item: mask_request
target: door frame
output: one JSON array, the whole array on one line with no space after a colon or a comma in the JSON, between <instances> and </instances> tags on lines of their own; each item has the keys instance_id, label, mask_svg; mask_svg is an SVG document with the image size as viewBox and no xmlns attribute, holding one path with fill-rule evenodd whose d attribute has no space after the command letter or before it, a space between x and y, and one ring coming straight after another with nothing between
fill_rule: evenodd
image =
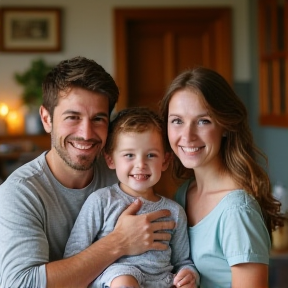
<instances>
[{"instance_id":1,"label":"door frame","mask_svg":"<svg viewBox=\"0 0 288 288\"><path fill-rule=\"evenodd\" d=\"M216 23L216 35L218 40L215 44L216 53L220 56L216 59L217 61L218 71L231 85L233 77L232 72L231 17L231 7L190 7L174 8L116 8L114 12L115 62L115 79L120 90L120 95L117 105L117 111L127 107L128 101L128 67L127 63L128 59L127 54L127 29L129 22L134 21L165 20L171 19L176 20L183 21L183 19L195 19L201 21L210 21L214 19Z\"/></svg>"}]
</instances>

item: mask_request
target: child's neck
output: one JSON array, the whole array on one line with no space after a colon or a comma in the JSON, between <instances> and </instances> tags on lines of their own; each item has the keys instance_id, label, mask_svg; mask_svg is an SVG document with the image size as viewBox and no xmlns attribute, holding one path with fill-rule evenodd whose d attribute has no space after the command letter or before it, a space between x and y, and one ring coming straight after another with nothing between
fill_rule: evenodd
<instances>
[{"instance_id":1,"label":"child's neck","mask_svg":"<svg viewBox=\"0 0 288 288\"><path fill-rule=\"evenodd\" d=\"M136 198L140 197L152 202L156 202L160 200L162 198L154 192L153 187L151 187L148 189L144 191L136 191L132 189L126 185L120 182L119 185L122 191L127 194L133 197L137 197Z\"/></svg>"}]
</instances>

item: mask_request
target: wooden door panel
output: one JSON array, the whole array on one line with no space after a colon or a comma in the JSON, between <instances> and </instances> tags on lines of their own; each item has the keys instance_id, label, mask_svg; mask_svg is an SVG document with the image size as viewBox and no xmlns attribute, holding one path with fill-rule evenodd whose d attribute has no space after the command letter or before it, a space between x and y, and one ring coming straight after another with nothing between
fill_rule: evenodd
<instances>
[{"instance_id":1,"label":"wooden door panel","mask_svg":"<svg viewBox=\"0 0 288 288\"><path fill-rule=\"evenodd\" d=\"M153 37L153 35L149 35L148 37L139 37L133 40L129 46L128 61L128 77L129 81L128 90L128 106L146 106L152 108L157 111L159 106L155 105L155 100L163 95L163 91L161 89L163 86L163 71L164 67L163 58L158 56L162 54L163 48L162 38L157 37Z\"/></svg>"},{"instance_id":2,"label":"wooden door panel","mask_svg":"<svg viewBox=\"0 0 288 288\"><path fill-rule=\"evenodd\" d=\"M223 75L228 82L232 83L231 40L231 8L214 8L148 9L115 9L115 16L116 81L120 89L120 98L117 106L118 110L131 106L146 106L158 111L158 104L172 80L176 75L188 68L201 65L214 69ZM173 182L170 169L163 174L162 180L156 185L156 191L171 198L180 182L178 183Z\"/></svg>"},{"instance_id":3,"label":"wooden door panel","mask_svg":"<svg viewBox=\"0 0 288 288\"><path fill-rule=\"evenodd\" d=\"M188 68L193 68L193 66L207 64L209 65L209 61L207 61L207 57L204 49L200 48L203 46L202 34L198 37L192 37L188 35L180 35L176 37L175 42L176 47L175 56L177 65L175 73L178 74L184 70Z\"/></svg>"},{"instance_id":4,"label":"wooden door panel","mask_svg":"<svg viewBox=\"0 0 288 288\"><path fill-rule=\"evenodd\" d=\"M215 59L213 44L213 35L208 31L202 29L195 31L191 25L185 29L181 25L177 25L178 32L174 27L167 32L167 27L156 25L158 29L152 30L151 26L147 25L149 29L145 30L145 25L136 25L139 30L133 27L133 32L129 31L128 53L127 58L128 71L127 72L129 81L127 86L128 90L127 106L149 106L153 109L158 109L158 103L164 94L166 88L175 76L184 70L196 66L202 65L213 68L215 65L211 59ZM170 70L169 76L165 78L166 70ZM167 59L171 59L170 68ZM167 42L167 37L171 40Z\"/></svg>"}]
</instances>

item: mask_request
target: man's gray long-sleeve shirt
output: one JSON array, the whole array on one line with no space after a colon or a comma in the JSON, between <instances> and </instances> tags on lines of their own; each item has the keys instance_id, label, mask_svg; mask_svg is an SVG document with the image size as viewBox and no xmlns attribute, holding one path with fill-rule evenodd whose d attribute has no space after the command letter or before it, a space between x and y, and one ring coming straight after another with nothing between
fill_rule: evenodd
<instances>
[{"instance_id":1,"label":"man's gray long-sleeve shirt","mask_svg":"<svg viewBox=\"0 0 288 288\"><path fill-rule=\"evenodd\" d=\"M51 172L45 160L45 153L14 171L3 184L0 185L0 288L39 288L46 287L46 277L45 264L52 261L58 260L63 258L65 246L75 221L84 202L91 193L98 189L117 182L116 174L113 171L109 170L103 158L99 158L95 166L94 178L88 186L82 189L69 189L60 184L55 178Z\"/></svg>"}]
</instances>

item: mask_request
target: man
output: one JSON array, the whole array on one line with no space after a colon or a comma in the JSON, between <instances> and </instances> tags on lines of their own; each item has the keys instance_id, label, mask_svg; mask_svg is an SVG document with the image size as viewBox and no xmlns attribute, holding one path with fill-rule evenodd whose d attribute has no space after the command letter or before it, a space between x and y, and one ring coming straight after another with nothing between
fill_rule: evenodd
<instances>
[{"instance_id":1,"label":"man","mask_svg":"<svg viewBox=\"0 0 288 288\"><path fill-rule=\"evenodd\" d=\"M113 232L92 244L89 248L70 258L62 259L66 243L75 220L84 202L92 192L102 187L115 183L117 177L107 167L100 154L106 140L110 115L118 99L118 88L111 76L97 63L82 57L77 57L59 63L47 76L43 84L43 104L40 108L40 114L45 131L51 134L51 149L13 172L0 187L0 287L34 288L51 287L86 287L109 265L122 256L140 254L152 249L163 250L167 248L160 240L170 240L170 234L160 231L173 228L174 222L153 222L157 219L168 216L170 212L165 210L134 216L142 204L137 200L122 213Z\"/></svg>"}]
</instances>

